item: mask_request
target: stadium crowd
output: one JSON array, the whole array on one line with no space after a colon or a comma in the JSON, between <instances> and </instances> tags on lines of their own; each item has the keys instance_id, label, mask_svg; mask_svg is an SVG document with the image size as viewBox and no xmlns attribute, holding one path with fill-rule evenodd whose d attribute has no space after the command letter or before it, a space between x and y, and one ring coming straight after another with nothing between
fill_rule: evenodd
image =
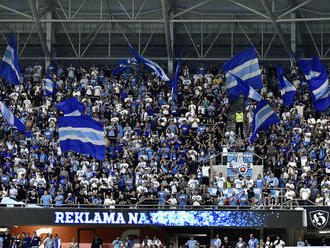
<instances>
[{"instance_id":1,"label":"stadium crowd","mask_svg":"<svg viewBox=\"0 0 330 248\"><path fill-rule=\"evenodd\" d=\"M112 68L107 66L97 67L50 65L46 71L56 80L57 92L53 97L46 97L44 93L45 70L37 63L24 68L24 83L14 86L0 79L1 99L26 126L34 137L30 138L10 127L2 116L0 128L0 197L7 197L30 204L56 205L73 204L102 205L109 208L132 206L136 204L155 204L176 207L208 205L217 206L249 206L278 205L280 196L285 200L291 200L292 205L303 204L330 205L330 158L329 115L317 113L312 107L307 83L296 67L292 68L289 78L297 89L296 101L293 107L283 107L274 67L262 68L264 87L261 93L281 119L281 123L274 125L269 131L261 132L253 145L248 142L253 114L256 103L246 98L245 105L245 124L249 127L243 140L236 136L235 132L227 128L230 100L226 92L225 78L218 66L210 66L206 71L202 65L195 71L186 66L181 69L176 101L172 98L171 87L150 72L141 67L124 71L118 75L111 75ZM104 124L107 140L107 154L104 162L72 152L63 155L58 142L57 118L60 114L54 105L71 96L76 97L87 106L87 114ZM234 180L219 174L209 177L213 166L219 163L219 152L254 152L264 159L264 176L259 175L256 180L240 176Z\"/></svg>"}]
</instances>

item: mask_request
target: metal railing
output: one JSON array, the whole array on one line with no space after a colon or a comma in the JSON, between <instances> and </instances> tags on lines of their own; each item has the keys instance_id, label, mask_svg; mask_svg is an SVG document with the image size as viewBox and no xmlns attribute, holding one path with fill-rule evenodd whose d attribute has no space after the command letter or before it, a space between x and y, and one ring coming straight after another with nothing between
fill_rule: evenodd
<instances>
[{"instance_id":1,"label":"metal railing","mask_svg":"<svg viewBox=\"0 0 330 248\"><path fill-rule=\"evenodd\" d=\"M295 198L297 199L287 200L283 202L278 202L278 204L248 204L243 206L237 205L236 206L230 205L202 205L198 206L190 205L171 205L167 202L160 204L143 204L143 202L135 204L127 205L115 205L107 206L103 204L46 204L48 205L41 204L19 203L14 203L0 204L0 208L10 207L21 208L68 208L91 209L107 209L111 210L124 209L145 209L180 210L270 210L274 209L279 210L286 210L313 206L318 207L315 203L309 200L304 200L300 198ZM154 199L155 201L160 199ZM305 204L300 204L303 202Z\"/></svg>"}]
</instances>

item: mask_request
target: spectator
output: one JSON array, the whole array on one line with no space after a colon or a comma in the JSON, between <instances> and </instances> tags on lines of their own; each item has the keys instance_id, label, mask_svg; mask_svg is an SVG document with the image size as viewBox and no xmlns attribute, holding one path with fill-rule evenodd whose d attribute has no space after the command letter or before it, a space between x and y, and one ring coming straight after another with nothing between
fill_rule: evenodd
<instances>
[{"instance_id":1,"label":"spectator","mask_svg":"<svg viewBox=\"0 0 330 248\"><path fill-rule=\"evenodd\" d=\"M142 246L146 248L150 248L152 244L152 240L150 239L148 235L147 234L145 238L144 238L142 242Z\"/></svg>"},{"instance_id":2,"label":"spectator","mask_svg":"<svg viewBox=\"0 0 330 248\"><path fill-rule=\"evenodd\" d=\"M197 240L196 241L192 235L188 241L187 241L185 245L187 246L185 247L192 248L198 248L199 246L199 242Z\"/></svg>"},{"instance_id":3,"label":"spectator","mask_svg":"<svg viewBox=\"0 0 330 248\"><path fill-rule=\"evenodd\" d=\"M59 234L55 234L54 239L55 237L54 242L55 243L54 248L62 248L62 242L58 235Z\"/></svg>"},{"instance_id":4,"label":"spectator","mask_svg":"<svg viewBox=\"0 0 330 248\"><path fill-rule=\"evenodd\" d=\"M39 247L41 241L39 236L38 236L36 232L35 233L34 231L33 236L31 239L31 248L34 248Z\"/></svg>"},{"instance_id":5,"label":"spectator","mask_svg":"<svg viewBox=\"0 0 330 248\"><path fill-rule=\"evenodd\" d=\"M4 235L3 236L3 248L11 248L13 240L12 236L10 235L8 230L6 230Z\"/></svg>"},{"instance_id":6,"label":"spectator","mask_svg":"<svg viewBox=\"0 0 330 248\"><path fill-rule=\"evenodd\" d=\"M300 237L297 243L297 247L301 247L305 246L305 244L302 237Z\"/></svg>"},{"instance_id":7,"label":"spectator","mask_svg":"<svg viewBox=\"0 0 330 248\"><path fill-rule=\"evenodd\" d=\"M117 236L115 240L112 241L113 248L121 248L123 244L123 243L120 238L120 236Z\"/></svg>"},{"instance_id":8,"label":"spectator","mask_svg":"<svg viewBox=\"0 0 330 248\"><path fill-rule=\"evenodd\" d=\"M275 248L281 248L285 247L285 242L282 240L281 240L280 236L277 236L276 239L273 244Z\"/></svg>"},{"instance_id":9,"label":"spectator","mask_svg":"<svg viewBox=\"0 0 330 248\"><path fill-rule=\"evenodd\" d=\"M54 248L55 246L55 241L52 234L50 232L44 242L44 247L47 248Z\"/></svg>"},{"instance_id":10,"label":"spectator","mask_svg":"<svg viewBox=\"0 0 330 248\"><path fill-rule=\"evenodd\" d=\"M264 244L264 248L271 248L275 245L274 244L272 241L270 236L267 236L266 241Z\"/></svg>"},{"instance_id":11,"label":"spectator","mask_svg":"<svg viewBox=\"0 0 330 248\"><path fill-rule=\"evenodd\" d=\"M229 241L228 237L225 236L223 240L223 242L221 247L224 248L231 248L232 246L230 242Z\"/></svg>"},{"instance_id":12,"label":"spectator","mask_svg":"<svg viewBox=\"0 0 330 248\"><path fill-rule=\"evenodd\" d=\"M211 243L211 247L214 248L220 248L221 246L221 239L219 238L219 234L216 234L215 238L213 239L212 239Z\"/></svg>"},{"instance_id":13,"label":"spectator","mask_svg":"<svg viewBox=\"0 0 330 248\"><path fill-rule=\"evenodd\" d=\"M103 248L103 243L101 239L99 238L97 234L95 234L94 238L91 245L91 248Z\"/></svg>"},{"instance_id":14,"label":"spectator","mask_svg":"<svg viewBox=\"0 0 330 248\"><path fill-rule=\"evenodd\" d=\"M22 238L23 238L22 243L22 247L25 248L30 248L31 246L31 240L32 240L29 233L23 233Z\"/></svg>"},{"instance_id":15,"label":"spectator","mask_svg":"<svg viewBox=\"0 0 330 248\"><path fill-rule=\"evenodd\" d=\"M305 239L304 246L311 246L311 244L307 241L309 240Z\"/></svg>"},{"instance_id":16,"label":"spectator","mask_svg":"<svg viewBox=\"0 0 330 248\"><path fill-rule=\"evenodd\" d=\"M259 248L259 240L256 238L255 238L253 234L250 234L250 238L248 242L248 244L249 248Z\"/></svg>"},{"instance_id":17,"label":"spectator","mask_svg":"<svg viewBox=\"0 0 330 248\"><path fill-rule=\"evenodd\" d=\"M161 241L158 237L154 236L152 241L152 245L156 248L160 248L162 245Z\"/></svg>"},{"instance_id":18,"label":"spectator","mask_svg":"<svg viewBox=\"0 0 330 248\"><path fill-rule=\"evenodd\" d=\"M244 242L242 237L240 237L239 236L238 241L236 244L236 248L246 248L246 243Z\"/></svg>"}]
</instances>

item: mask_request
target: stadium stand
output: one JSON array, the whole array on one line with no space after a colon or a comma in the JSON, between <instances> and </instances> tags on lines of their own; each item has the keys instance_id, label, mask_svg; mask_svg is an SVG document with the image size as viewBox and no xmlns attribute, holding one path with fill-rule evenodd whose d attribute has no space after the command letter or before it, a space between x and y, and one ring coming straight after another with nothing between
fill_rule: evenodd
<instances>
[{"instance_id":1,"label":"stadium stand","mask_svg":"<svg viewBox=\"0 0 330 248\"><path fill-rule=\"evenodd\" d=\"M1 80L2 95L1 99L26 126L33 136L29 138L7 125L3 118L0 132L1 142L1 196L26 203L60 206L64 204L96 205L110 208L137 205L168 205L172 208L207 205L213 208L230 206L245 207L280 206L279 196L292 205L330 205L330 183L328 175L330 171L329 142L329 116L315 112L308 93L306 80L297 67L291 68L287 77L298 90L293 107L284 107L278 87L275 67L267 66L262 69L263 88L261 93L282 120L269 130L260 133L254 145L248 143L256 101L239 99L239 108L244 107L245 140L239 139L233 129L227 129L228 116L234 114L228 110L229 100L225 88L225 78L218 66L207 66L194 69L184 65L179 79L177 101L173 101L170 86L142 67L133 68L114 76L108 66L74 66L52 65L46 70L56 82L57 92L53 98L44 96L45 69L39 64L25 66L24 73L25 83L15 86ZM57 117L61 114L53 106L71 96L76 97L87 106L87 114L104 124L107 140L107 154L104 162L72 152L62 153L57 141L58 137ZM217 175L210 176L210 167L219 163L216 156L225 150L231 152L253 152L260 155L264 162L264 175L254 179L241 177L232 179Z\"/></svg>"}]
</instances>

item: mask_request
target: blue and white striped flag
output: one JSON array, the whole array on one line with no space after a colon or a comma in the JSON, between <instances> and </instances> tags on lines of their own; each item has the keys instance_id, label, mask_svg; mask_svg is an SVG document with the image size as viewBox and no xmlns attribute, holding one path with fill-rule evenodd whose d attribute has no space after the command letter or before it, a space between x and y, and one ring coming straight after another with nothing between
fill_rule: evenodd
<instances>
[{"instance_id":1,"label":"blue and white striped flag","mask_svg":"<svg viewBox=\"0 0 330 248\"><path fill-rule=\"evenodd\" d=\"M294 100L296 93L296 88L287 80L283 74L283 69L281 66L277 65L277 70L279 86L283 101L284 105L288 106L292 106L294 104Z\"/></svg>"},{"instance_id":2,"label":"blue and white striped flag","mask_svg":"<svg viewBox=\"0 0 330 248\"><path fill-rule=\"evenodd\" d=\"M226 85L230 96L234 97L234 98L238 97L240 93L237 92L237 87L238 83L236 79L230 74L233 74L240 78L251 86L255 89L260 89L264 86L262 84L261 71L259 65L257 56L254 48L252 47L238 54L224 64L223 64L222 68L225 74L226 78Z\"/></svg>"},{"instance_id":3,"label":"blue and white striped flag","mask_svg":"<svg viewBox=\"0 0 330 248\"><path fill-rule=\"evenodd\" d=\"M103 125L85 114L80 116L61 116L58 118L59 136L59 140L62 152L67 152L71 150L75 152L83 154L87 154L97 159L102 161L105 159L105 155L106 151L104 129Z\"/></svg>"},{"instance_id":4,"label":"blue and white striped flag","mask_svg":"<svg viewBox=\"0 0 330 248\"><path fill-rule=\"evenodd\" d=\"M166 74L162 68L157 64L156 63L141 56L137 53L135 51L130 45L129 48L133 54L136 59L137 60L142 63L148 68L152 70L164 81L170 81L169 77Z\"/></svg>"},{"instance_id":5,"label":"blue and white striped flag","mask_svg":"<svg viewBox=\"0 0 330 248\"><path fill-rule=\"evenodd\" d=\"M313 57L313 61L302 60L298 60L300 68L304 73L309 83L310 90L312 94L312 98L313 104L315 108L318 112L322 112L327 110L330 105L330 95L329 91L330 89L329 84L328 75L322 63L317 57Z\"/></svg>"},{"instance_id":6,"label":"blue and white striped flag","mask_svg":"<svg viewBox=\"0 0 330 248\"><path fill-rule=\"evenodd\" d=\"M0 100L0 110L2 114L6 120L9 125L14 127L25 134L28 138L32 137L31 133L27 131L25 125L16 117L14 115L5 104L3 104Z\"/></svg>"},{"instance_id":7,"label":"blue and white striped flag","mask_svg":"<svg viewBox=\"0 0 330 248\"><path fill-rule=\"evenodd\" d=\"M11 33L9 42L5 52L0 70L0 77L4 78L7 81L13 84L17 85L20 83L21 75L20 69L19 66L17 53L16 49L16 45L15 38L13 33Z\"/></svg>"},{"instance_id":8,"label":"blue and white striped flag","mask_svg":"<svg viewBox=\"0 0 330 248\"><path fill-rule=\"evenodd\" d=\"M137 62L136 58L130 58L126 60L121 60L119 61L119 65L113 70L111 71L112 75L114 75L118 74L124 70L129 70L134 67L138 65L138 60Z\"/></svg>"},{"instance_id":9,"label":"blue and white striped flag","mask_svg":"<svg viewBox=\"0 0 330 248\"><path fill-rule=\"evenodd\" d=\"M252 133L250 139L250 143L254 143L255 136L256 136L259 130L268 130L270 126L276 123L280 122L279 118L277 115L268 104L266 100L262 99L258 103L254 112L253 120L252 125Z\"/></svg>"},{"instance_id":10,"label":"blue and white striped flag","mask_svg":"<svg viewBox=\"0 0 330 248\"><path fill-rule=\"evenodd\" d=\"M65 116L78 116L82 114L86 111L86 106L82 103L76 98L74 97L70 97L55 106L61 111L62 111Z\"/></svg>"},{"instance_id":11,"label":"blue and white striped flag","mask_svg":"<svg viewBox=\"0 0 330 248\"><path fill-rule=\"evenodd\" d=\"M47 73L45 80L45 93L47 97L49 97L55 94L56 94L56 84L53 78L48 74Z\"/></svg>"},{"instance_id":12,"label":"blue and white striped flag","mask_svg":"<svg viewBox=\"0 0 330 248\"><path fill-rule=\"evenodd\" d=\"M237 88L236 88L239 92L239 94L243 94L249 98L254 100L256 101L260 101L262 98L260 94L253 88L248 84L245 82L240 78L235 75L230 73L230 75L234 77L238 84L237 83Z\"/></svg>"},{"instance_id":13,"label":"blue and white striped flag","mask_svg":"<svg viewBox=\"0 0 330 248\"><path fill-rule=\"evenodd\" d=\"M172 97L175 101L177 97L177 93L178 79L180 70L181 56L180 54L180 56L177 64L176 71L176 72L173 85L172 88Z\"/></svg>"}]
</instances>

